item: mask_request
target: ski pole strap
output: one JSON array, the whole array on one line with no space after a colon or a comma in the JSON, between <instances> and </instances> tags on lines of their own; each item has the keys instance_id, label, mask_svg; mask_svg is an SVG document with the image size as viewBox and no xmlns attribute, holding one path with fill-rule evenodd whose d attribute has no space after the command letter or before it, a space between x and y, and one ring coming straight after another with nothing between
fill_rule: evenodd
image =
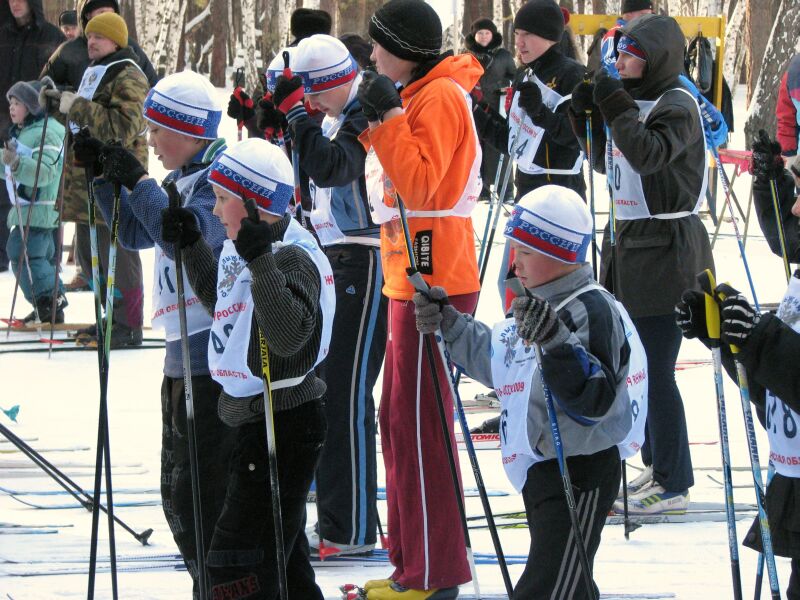
<instances>
[{"instance_id":1,"label":"ski pole strap","mask_svg":"<svg viewBox=\"0 0 800 600\"><path fill-rule=\"evenodd\" d=\"M720 312L718 303L714 296L714 291L716 284L714 276L710 269L706 269L697 275L697 281L704 295L705 307L705 317L707 333L714 347L718 347L721 333L720 330Z\"/></svg>"},{"instance_id":2,"label":"ski pole strap","mask_svg":"<svg viewBox=\"0 0 800 600\"><path fill-rule=\"evenodd\" d=\"M717 297L719 301L723 301L727 298L736 294L736 290L726 283L718 285L715 291ZM730 344L731 351L734 355L739 353L740 349L736 344Z\"/></svg>"}]
</instances>

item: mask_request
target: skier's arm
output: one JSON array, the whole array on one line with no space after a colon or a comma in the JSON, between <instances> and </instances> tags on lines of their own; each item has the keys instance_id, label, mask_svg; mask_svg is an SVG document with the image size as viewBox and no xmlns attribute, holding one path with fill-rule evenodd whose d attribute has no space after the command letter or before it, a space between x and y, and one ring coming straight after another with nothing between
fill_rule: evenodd
<instances>
[{"instance_id":1,"label":"skier's arm","mask_svg":"<svg viewBox=\"0 0 800 600\"><path fill-rule=\"evenodd\" d=\"M218 260L208 243L202 237L195 242L182 249L182 257L185 271L191 287L209 314L213 315L217 299L217 280Z\"/></svg>"},{"instance_id":2,"label":"skier's arm","mask_svg":"<svg viewBox=\"0 0 800 600\"><path fill-rule=\"evenodd\" d=\"M777 124L777 140L781 146L782 154L786 156L792 156L797 153L798 126L796 112L797 110L791 98L788 87L788 81L789 71L787 70L783 75L780 81L776 108Z\"/></svg>"},{"instance_id":3,"label":"skier's arm","mask_svg":"<svg viewBox=\"0 0 800 600\"><path fill-rule=\"evenodd\" d=\"M545 118L538 124L545 129L544 141L563 146L574 147L576 137L570 121L569 111L571 102L567 100L558 106L555 111L545 110ZM564 75L558 86L564 95L571 94L572 90L583 80L585 74L583 69L572 69Z\"/></svg>"},{"instance_id":4,"label":"skier's arm","mask_svg":"<svg viewBox=\"0 0 800 600\"><path fill-rule=\"evenodd\" d=\"M795 202L795 188L794 181L788 171L784 171L781 177L776 180L776 185L778 201L785 238L787 254L790 262L800 262L800 219L792 214L791 209ZM778 256L783 256L776 221L770 182L757 176L753 182L753 194L757 217L762 230L766 238L771 251Z\"/></svg>"},{"instance_id":5,"label":"skier's arm","mask_svg":"<svg viewBox=\"0 0 800 600\"><path fill-rule=\"evenodd\" d=\"M19 156L19 163L17 167L12 173L17 183L26 187L33 188L35 182L38 183L39 188L51 185L61 176L61 164L59 160L61 153L61 140L54 136L47 136L41 157L41 161L38 161L39 155L39 147L34 148L32 156ZM36 178L37 162L40 162L38 180Z\"/></svg>"},{"instance_id":6,"label":"skier's arm","mask_svg":"<svg viewBox=\"0 0 800 600\"><path fill-rule=\"evenodd\" d=\"M484 102L473 104L473 115L479 139L487 143L502 153L506 153L508 145L509 127L508 120L502 116L497 112L496 107L493 107Z\"/></svg>"},{"instance_id":7,"label":"skier's arm","mask_svg":"<svg viewBox=\"0 0 800 600\"><path fill-rule=\"evenodd\" d=\"M606 414L616 398L618 383L629 363L630 347L626 340L621 318L610 306L600 292L583 294L579 300L574 300L558 314L562 324L559 333L543 346L543 371L545 380L558 403L569 414L590 418L599 418Z\"/></svg>"},{"instance_id":8,"label":"skier's arm","mask_svg":"<svg viewBox=\"0 0 800 600\"><path fill-rule=\"evenodd\" d=\"M292 130L292 138L299 152L301 169L320 187L336 187L345 185L364 175L366 152L358 137L367 127L367 121L359 107L348 113L346 120L333 140L324 137L320 126L308 116L304 106L299 106L289 111L287 118Z\"/></svg>"},{"instance_id":9,"label":"skier's arm","mask_svg":"<svg viewBox=\"0 0 800 600\"><path fill-rule=\"evenodd\" d=\"M488 387L494 387L491 369L491 345L492 329L484 323L477 321L470 315L461 313L456 320L447 330L442 333L453 362L461 367L472 378Z\"/></svg>"},{"instance_id":10,"label":"skier's arm","mask_svg":"<svg viewBox=\"0 0 800 600\"><path fill-rule=\"evenodd\" d=\"M121 186L120 195L118 237L122 246L130 250L145 250L153 247L153 239L134 215L131 208L131 195L125 188ZM94 183L95 198L106 223L112 223L114 202L113 191L113 185L101 179L97 179Z\"/></svg>"},{"instance_id":11,"label":"skier's arm","mask_svg":"<svg viewBox=\"0 0 800 600\"><path fill-rule=\"evenodd\" d=\"M291 356L301 350L315 332L319 308L320 286L320 275L309 255L301 248L295 245L287 245L276 253L268 252L251 261L248 266L253 277L252 288L255 318L266 339L270 351L280 356Z\"/></svg>"}]
</instances>

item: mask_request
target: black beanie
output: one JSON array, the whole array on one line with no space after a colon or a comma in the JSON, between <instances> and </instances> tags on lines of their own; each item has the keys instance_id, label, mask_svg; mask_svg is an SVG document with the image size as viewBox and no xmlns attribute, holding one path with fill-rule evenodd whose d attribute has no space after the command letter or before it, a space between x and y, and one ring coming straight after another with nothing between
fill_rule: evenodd
<instances>
[{"instance_id":1,"label":"black beanie","mask_svg":"<svg viewBox=\"0 0 800 600\"><path fill-rule=\"evenodd\" d=\"M440 19L432 7L422 0L391 0L375 12L369 23L369 34L374 41L396 57L406 60L421 63L437 57L441 53L442 39L442 28Z\"/></svg>"},{"instance_id":2,"label":"black beanie","mask_svg":"<svg viewBox=\"0 0 800 600\"><path fill-rule=\"evenodd\" d=\"M621 13L623 14L640 10L649 9L653 8L652 4L652 0L623 0L621 7Z\"/></svg>"},{"instance_id":3,"label":"black beanie","mask_svg":"<svg viewBox=\"0 0 800 600\"><path fill-rule=\"evenodd\" d=\"M495 36L498 32L496 26L492 20L488 18L479 18L472 23L471 28L471 32L474 36L474 34L481 30L489 30Z\"/></svg>"},{"instance_id":4,"label":"black beanie","mask_svg":"<svg viewBox=\"0 0 800 600\"><path fill-rule=\"evenodd\" d=\"M514 20L514 29L519 29L539 36L545 39L557 42L561 40L564 30L564 16L558 4L553 0L529 0L517 13Z\"/></svg>"},{"instance_id":5,"label":"black beanie","mask_svg":"<svg viewBox=\"0 0 800 600\"><path fill-rule=\"evenodd\" d=\"M306 8L298 8L292 14L290 20L290 30L295 39L295 43L301 40L316 34L321 34L330 35L332 24L332 20L330 14L323 10L310 9Z\"/></svg>"},{"instance_id":6,"label":"black beanie","mask_svg":"<svg viewBox=\"0 0 800 600\"><path fill-rule=\"evenodd\" d=\"M77 26L77 14L75 10L65 10L60 14L59 19L59 26L65 26L63 25L72 26Z\"/></svg>"}]
</instances>

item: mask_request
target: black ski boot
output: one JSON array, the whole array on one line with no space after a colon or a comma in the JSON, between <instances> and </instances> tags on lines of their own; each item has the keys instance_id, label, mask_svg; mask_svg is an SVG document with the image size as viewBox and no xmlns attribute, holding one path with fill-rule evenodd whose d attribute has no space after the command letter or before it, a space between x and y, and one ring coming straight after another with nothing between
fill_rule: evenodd
<instances>
[{"instance_id":1,"label":"black ski boot","mask_svg":"<svg viewBox=\"0 0 800 600\"><path fill-rule=\"evenodd\" d=\"M38 315L41 323L51 323L52 296L43 296L36 299L36 306L38 310ZM64 309L69 304L64 294L59 293L56 299L56 310L54 323L59 324L64 323ZM33 311L23 319L25 326L34 325L36 318L36 311Z\"/></svg>"}]
</instances>

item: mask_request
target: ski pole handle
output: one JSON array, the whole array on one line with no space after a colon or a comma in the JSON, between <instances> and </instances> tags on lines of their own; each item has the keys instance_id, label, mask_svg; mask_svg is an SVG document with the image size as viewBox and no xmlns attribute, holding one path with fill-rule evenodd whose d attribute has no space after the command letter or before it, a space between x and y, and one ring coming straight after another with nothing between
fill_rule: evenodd
<instances>
[{"instance_id":1,"label":"ski pole handle","mask_svg":"<svg viewBox=\"0 0 800 600\"><path fill-rule=\"evenodd\" d=\"M180 194L174 181L169 181L162 184L162 186L167 194L168 198L168 204L169 208L179 208L181 205L181 199Z\"/></svg>"},{"instance_id":2,"label":"ski pole handle","mask_svg":"<svg viewBox=\"0 0 800 600\"><path fill-rule=\"evenodd\" d=\"M715 347L719 345L721 333L720 328L720 311L718 303L714 295L714 291L716 287L716 282L713 274L710 269L707 269L697 275L697 281L704 295L706 327L709 339L714 343Z\"/></svg>"}]
</instances>

